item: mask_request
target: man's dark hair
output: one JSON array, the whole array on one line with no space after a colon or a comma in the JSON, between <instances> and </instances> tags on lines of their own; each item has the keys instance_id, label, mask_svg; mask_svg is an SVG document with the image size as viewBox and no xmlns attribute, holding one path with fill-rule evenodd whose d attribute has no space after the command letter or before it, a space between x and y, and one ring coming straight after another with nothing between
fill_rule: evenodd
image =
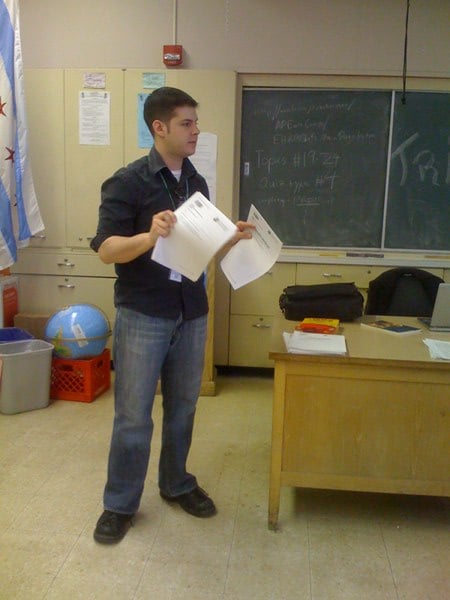
<instances>
[{"instance_id":1,"label":"man's dark hair","mask_svg":"<svg viewBox=\"0 0 450 600\"><path fill-rule=\"evenodd\" d=\"M144 119L152 135L154 135L152 124L154 120L159 120L168 123L172 117L175 110L180 107L185 106L189 106L195 108L198 106L198 102L185 92L179 89L171 87L162 87L157 89L148 96L144 104L144 112L143 110Z\"/></svg>"}]
</instances>

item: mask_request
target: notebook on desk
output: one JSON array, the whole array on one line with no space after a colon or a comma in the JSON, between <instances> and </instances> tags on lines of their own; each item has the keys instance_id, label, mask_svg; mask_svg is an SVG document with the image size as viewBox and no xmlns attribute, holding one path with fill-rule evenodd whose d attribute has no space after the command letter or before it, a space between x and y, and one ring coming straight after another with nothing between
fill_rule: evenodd
<instances>
[{"instance_id":1,"label":"notebook on desk","mask_svg":"<svg viewBox=\"0 0 450 600\"><path fill-rule=\"evenodd\" d=\"M432 317L418 317L418 319L428 327L432 331L439 331L450 332L450 283L441 283L439 286L433 310Z\"/></svg>"}]
</instances>

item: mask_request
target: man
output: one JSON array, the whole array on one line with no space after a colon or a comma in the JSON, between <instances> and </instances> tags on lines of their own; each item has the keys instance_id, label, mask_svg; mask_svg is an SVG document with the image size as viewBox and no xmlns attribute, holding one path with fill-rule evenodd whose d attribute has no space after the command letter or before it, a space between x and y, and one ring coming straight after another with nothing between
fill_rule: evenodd
<instances>
[{"instance_id":1,"label":"man","mask_svg":"<svg viewBox=\"0 0 450 600\"><path fill-rule=\"evenodd\" d=\"M206 335L208 305L203 276L193 282L151 260L151 252L159 236L168 237L177 220L173 210L196 190L208 197L207 185L203 177L198 174L188 157L194 154L199 133L195 100L183 91L167 86L153 92L144 104L144 119L154 139L154 145L149 154L121 169L103 183L98 230L90 245L105 263L115 263L117 278L115 286L116 321L114 331L113 357L115 370L115 415L109 456L107 481L104 492L104 511L97 523L94 533L95 541L102 543L116 543L124 537L139 506L148 466L153 425L151 414L157 383L160 378L163 401L162 443L159 464L159 481L160 495L165 501L178 503L186 512L197 517L210 517L216 513L216 507L205 491L200 488L194 475L186 472L186 463L191 441L196 405L201 383ZM239 222L232 243L251 236L249 223Z\"/></svg>"}]
</instances>

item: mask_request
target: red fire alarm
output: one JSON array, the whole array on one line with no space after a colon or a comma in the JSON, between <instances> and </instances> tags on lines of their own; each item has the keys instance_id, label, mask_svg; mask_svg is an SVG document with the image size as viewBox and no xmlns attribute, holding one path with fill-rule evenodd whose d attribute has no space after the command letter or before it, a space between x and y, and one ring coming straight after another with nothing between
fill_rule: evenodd
<instances>
[{"instance_id":1,"label":"red fire alarm","mask_svg":"<svg viewBox=\"0 0 450 600\"><path fill-rule=\"evenodd\" d=\"M163 45L163 61L166 66L178 66L182 64L182 45Z\"/></svg>"}]
</instances>

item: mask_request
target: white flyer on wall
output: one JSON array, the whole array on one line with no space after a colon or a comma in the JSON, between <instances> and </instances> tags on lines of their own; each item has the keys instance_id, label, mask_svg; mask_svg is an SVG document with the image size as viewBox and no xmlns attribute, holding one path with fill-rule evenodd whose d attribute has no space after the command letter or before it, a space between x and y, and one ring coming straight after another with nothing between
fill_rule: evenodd
<instances>
[{"instance_id":1,"label":"white flyer on wall","mask_svg":"<svg viewBox=\"0 0 450 600\"><path fill-rule=\"evenodd\" d=\"M110 145L110 92L102 91L81 91L79 94L79 141L80 145Z\"/></svg>"},{"instance_id":2,"label":"white flyer on wall","mask_svg":"<svg viewBox=\"0 0 450 600\"><path fill-rule=\"evenodd\" d=\"M205 132L201 132L198 137L196 152L190 159L197 170L205 179L208 185L210 200L216 206L216 192L217 170L217 149L218 139L216 134Z\"/></svg>"}]
</instances>

